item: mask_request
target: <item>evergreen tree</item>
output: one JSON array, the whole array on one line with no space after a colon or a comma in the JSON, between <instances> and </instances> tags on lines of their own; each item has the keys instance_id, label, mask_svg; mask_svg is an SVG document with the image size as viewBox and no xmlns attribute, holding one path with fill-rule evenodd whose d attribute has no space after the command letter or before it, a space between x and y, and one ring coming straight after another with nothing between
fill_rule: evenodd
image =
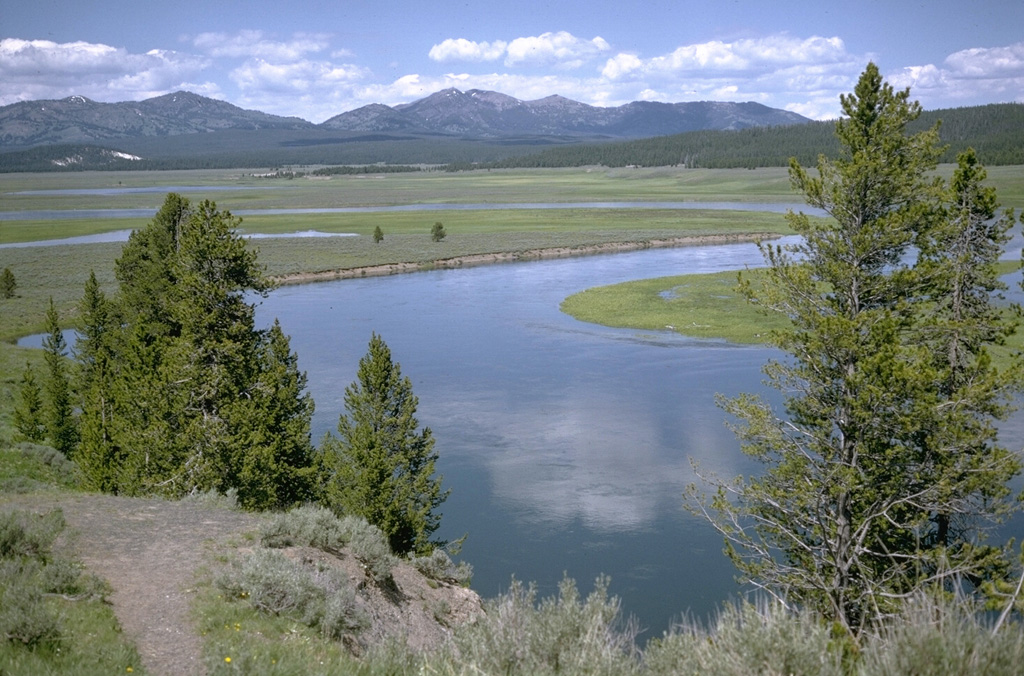
<instances>
[{"instance_id":1,"label":"evergreen tree","mask_svg":"<svg viewBox=\"0 0 1024 676\"><path fill-rule=\"evenodd\" d=\"M17 285L15 277L13 273L10 269L5 267L0 276L0 298L5 299L13 298L14 296Z\"/></svg>"},{"instance_id":2,"label":"evergreen tree","mask_svg":"<svg viewBox=\"0 0 1024 676\"><path fill-rule=\"evenodd\" d=\"M227 486L237 488L239 503L249 509L289 508L313 499L313 463L310 428L314 405L311 397L306 391L306 375L298 369L298 360L279 324L276 320L260 347L260 365L258 377L247 396L238 398L230 412L230 417L243 422L234 443L230 477Z\"/></svg>"},{"instance_id":3,"label":"evergreen tree","mask_svg":"<svg viewBox=\"0 0 1024 676\"><path fill-rule=\"evenodd\" d=\"M367 354L360 360L356 380L345 391L345 410L339 418L337 438L328 434L322 445L323 501L337 512L362 516L382 530L395 553L429 553L436 544L428 539L440 524L440 515L434 511L449 495L441 489L442 478L433 476L437 457L430 428L417 431L418 422L415 416L418 400L413 393L410 378L402 376L399 364L393 361L388 347L380 337L373 333Z\"/></svg>"},{"instance_id":4,"label":"evergreen tree","mask_svg":"<svg viewBox=\"0 0 1024 676\"><path fill-rule=\"evenodd\" d=\"M44 405L42 391L35 376L33 368L27 362L19 390L19 401L15 408L14 415L14 424L20 435L29 441L39 443L45 440L46 432L46 423L44 417Z\"/></svg>"},{"instance_id":5,"label":"evergreen tree","mask_svg":"<svg viewBox=\"0 0 1024 676\"><path fill-rule=\"evenodd\" d=\"M936 376L937 402L924 430L918 479L925 494L928 485L939 485L919 546L934 557L929 566L935 576L947 569L976 581L985 579L987 571L1002 565L999 547L982 546L975 532L979 524L1000 516L1007 507L1008 482L1021 468L1016 455L997 444L994 421L1004 418L1009 410L1007 399L1020 382L1020 363L1001 373L993 368L986 348L1001 343L1017 328L997 302L1006 286L999 279L997 265L1015 219L1011 210L999 216L995 189L982 185L987 175L971 148L958 155L958 164L945 195L942 215L918 240L920 269L926 297L932 300L915 335L929 349Z\"/></svg>"},{"instance_id":6,"label":"evergreen tree","mask_svg":"<svg viewBox=\"0 0 1024 676\"><path fill-rule=\"evenodd\" d=\"M379 244L384 238L383 231L378 224L373 231L373 239L375 244Z\"/></svg>"},{"instance_id":7,"label":"evergreen tree","mask_svg":"<svg viewBox=\"0 0 1024 676\"><path fill-rule=\"evenodd\" d=\"M446 236L446 232L441 222L435 222L431 229L431 238L433 242L439 242L443 240Z\"/></svg>"},{"instance_id":8,"label":"evergreen tree","mask_svg":"<svg viewBox=\"0 0 1024 676\"><path fill-rule=\"evenodd\" d=\"M86 328L80 348L82 384L93 383L97 387L83 388L82 413L86 434L83 450L93 485L124 494L160 493L174 497L198 491L238 489L241 502L250 509L290 505L304 498L312 461L308 427L311 405L286 338L277 326L269 331L255 330L251 295L265 295L272 287L258 263L256 254L237 233L238 220L209 201L194 205L172 193L149 226L133 233L115 266L120 292L106 304L93 284L88 285L82 305Z\"/></svg>"},{"instance_id":9,"label":"evergreen tree","mask_svg":"<svg viewBox=\"0 0 1024 676\"><path fill-rule=\"evenodd\" d=\"M111 399L112 373L114 365L111 345L112 333L110 305L96 280L95 274L91 272L79 305L79 313L83 323L74 350L78 369L76 382L82 412L79 418L80 441L75 457L87 485L95 490L110 491L116 488L115 478L117 459L112 442L113 413Z\"/></svg>"},{"instance_id":10,"label":"evergreen tree","mask_svg":"<svg viewBox=\"0 0 1024 676\"><path fill-rule=\"evenodd\" d=\"M845 117L834 125L842 150L837 160L819 159L817 176L792 163L791 179L810 205L824 210L830 218L818 220L791 214L789 220L804 242L790 247L762 246L768 267L765 287L745 290L762 308L789 316L793 326L773 338L792 358L767 364L769 383L787 394L784 416L757 397L746 395L722 403L741 422L737 429L745 453L766 465L762 476L717 483L718 492L711 504L697 503L725 536L729 555L749 581L789 602L811 606L853 631L894 610L901 599L931 585L957 579L976 582L999 568L989 552L980 557L966 553L971 544L961 539L961 555L937 540L938 518L971 503L975 513L999 510L988 501L1005 497L1005 480L1017 471L1017 462L991 445L990 426L1008 389L979 380L968 405L957 411L968 389L951 390L956 366L933 355L932 346L963 343L952 327L970 328L973 370L984 364L983 348L1005 330L978 331L982 321L1002 321L994 315L958 316L944 303L952 285L979 290L989 283L984 269L973 282L956 275L957 253L938 253L966 225L946 226L942 185L927 175L939 157L936 128L909 135L906 126L920 115L920 105L909 101L909 90L893 91L870 63L851 95L840 97ZM989 260L989 247L1000 247L999 228L978 234L972 246L974 261ZM915 260L910 246L918 245L923 253Z\"/></svg>"},{"instance_id":11,"label":"evergreen tree","mask_svg":"<svg viewBox=\"0 0 1024 676\"><path fill-rule=\"evenodd\" d=\"M54 448L67 456L71 456L77 443L78 437L74 414L67 347L59 322L58 314L51 297L46 316L47 334L43 341L44 357L47 369L45 388L47 397L46 406L46 424L48 437Z\"/></svg>"}]
</instances>

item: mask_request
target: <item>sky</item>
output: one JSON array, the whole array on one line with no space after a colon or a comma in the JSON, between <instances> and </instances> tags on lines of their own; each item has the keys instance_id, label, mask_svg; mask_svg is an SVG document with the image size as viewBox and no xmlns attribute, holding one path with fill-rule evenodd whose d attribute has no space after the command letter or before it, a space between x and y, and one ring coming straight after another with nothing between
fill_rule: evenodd
<instances>
[{"instance_id":1,"label":"sky","mask_svg":"<svg viewBox=\"0 0 1024 676\"><path fill-rule=\"evenodd\" d=\"M463 0L0 0L0 104L80 95L101 102L133 101L185 90L251 109L318 122L367 104L406 104L446 88L493 90L528 101L556 94L592 105L615 106L634 101L753 101L820 120L840 116L839 95L851 91L864 66L873 61L893 87L908 88L925 109L1024 101L1024 3L1019 0L785 0L765 3L746 0L516 0L511 2Z\"/></svg>"}]
</instances>

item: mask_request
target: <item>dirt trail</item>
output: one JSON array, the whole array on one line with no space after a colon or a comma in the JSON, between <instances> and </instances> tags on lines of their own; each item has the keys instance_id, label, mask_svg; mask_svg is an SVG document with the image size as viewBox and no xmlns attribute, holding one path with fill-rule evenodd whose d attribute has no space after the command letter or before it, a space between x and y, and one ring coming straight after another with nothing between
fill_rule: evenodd
<instances>
[{"instance_id":1,"label":"dirt trail","mask_svg":"<svg viewBox=\"0 0 1024 676\"><path fill-rule=\"evenodd\" d=\"M70 532L72 549L90 571L107 580L114 590L110 600L124 632L136 645L147 672L156 676L191 676L204 674L200 640L190 616L190 604L197 569L204 563L208 545L255 528L259 519L254 515L206 506L193 502L174 502L152 499L121 498L107 495L35 495L14 496L6 505L39 512L58 507L62 508Z\"/></svg>"}]
</instances>

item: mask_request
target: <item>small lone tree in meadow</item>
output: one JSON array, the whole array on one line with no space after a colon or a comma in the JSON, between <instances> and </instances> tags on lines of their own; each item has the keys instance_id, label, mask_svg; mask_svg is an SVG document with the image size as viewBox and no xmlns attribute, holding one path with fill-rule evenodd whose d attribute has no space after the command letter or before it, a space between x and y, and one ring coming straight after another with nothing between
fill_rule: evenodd
<instances>
[{"instance_id":1,"label":"small lone tree in meadow","mask_svg":"<svg viewBox=\"0 0 1024 676\"><path fill-rule=\"evenodd\" d=\"M433 242L439 242L443 240L446 236L446 232L442 223L436 221L431 230L431 237Z\"/></svg>"},{"instance_id":2,"label":"small lone tree in meadow","mask_svg":"<svg viewBox=\"0 0 1024 676\"><path fill-rule=\"evenodd\" d=\"M449 495L441 489L442 478L433 476L438 457L430 428L417 429L419 424L415 415L418 403L409 378L402 376L399 363L393 361L388 347L378 335L373 334L367 354L360 360L356 381L346 388L344 399L345 410L339 418L337 437L328 433L321 447L321 501L337 513L361 516L384 532L393 551L400 555L414 552L419 555L429 554L437 544L429 539L440 523L440 515L434 511Z\"/></svg>"},{"instance_id":3,"label":"small lone tree in meadow","mask_svg":"<svg viewBox=\"0 0 1024 676\"><path fill-rule=\"evenodd\" d=\"M374 228L373 234L373 239L375 244L379 244L384 238L383 232L379 225Z\"/></svg>"},{"instance_id":4,"label":"small lone tree in meadow","mask_svg":"<svg viewBox=\"0 0 1024 676\"><path fill-rule=\"evenodd\" d=\"M14 297L17 284L16 283L15 276L9 268L5 268L0 275L0 298L7 299Z\"/></svg>"}]
</instances>

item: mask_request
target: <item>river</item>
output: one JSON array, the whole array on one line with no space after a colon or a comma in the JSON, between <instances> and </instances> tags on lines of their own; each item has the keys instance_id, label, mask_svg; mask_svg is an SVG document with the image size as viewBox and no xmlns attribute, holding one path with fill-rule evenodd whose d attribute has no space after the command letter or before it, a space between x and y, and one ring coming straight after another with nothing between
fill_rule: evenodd
<instances>
[{"instance_id":1,"label":"river","mask_svg":"<svg viewBox=\"0 0 1024 676\"><path fill-rule=\"evenodd\" d=\"M433 429L445 486L453 491L444 505L440 536L451 540L468 534L461 556L474 566L473 588L488 598L508 588L511 578L536 582L541 596L554 594L564 574L575 578L585 594L598 574L610 575L612 593L622 598L625 612L638 618L645 639L658 635L685 614L702 619L740 591L719 537L707 523L683 510L683 490L696 479L691 463L724 477L753 473L758 468L743 457L714 396L760 391L777 403L775 392L765 392L759 366L780 354L771 349L683 338L672 332L615 329L578 322L558 310L563 298L589 287L648 277L738 269L762 264L754 244L728 244L516 263L282 287L260 303L256 320L266 327L277 317L290 337L318 408L313 421L315 442L336 425L345 386L351 382L373 331L384 337L420 399L419 420ZM1007 438L1024 439L1024 425L1018 416L1002 428ZM1021 531L1020 518L1010 528Z\"/></svg>"},{"instance_id":2,"label":"river","mask_svg":"<svg viewBox=\"0 0 1024 676\"><path fill-rule=\"evenodd\" d=\"M726 476L751 472L715 403L715 394L762 390L759 365L774 354L770 349L689 340L670 332L638 332L583 324L558 311L564 297L592 286L642 277L734 269L761 261L754 244L732 244L498 265L279 288L261 305L257 318L264 325L279 317L305 372L316 403L315 440L336 425L345 386L351 382L373 331L384 337L420 399L419 420L433 429L440 455L439 470L453 494L443 506L441 536L452 539L468 534L461 556L475 567L473 587L487 597L507 589L511 578L536 582L542 595L553 593L564 572L586 590L600 573L611 576L611 590L654 636L685 612L705 616L739 589L719 538L706 523L683 510L683 490L696 479L690 461Z\"/></svg>"}]
</instances>

